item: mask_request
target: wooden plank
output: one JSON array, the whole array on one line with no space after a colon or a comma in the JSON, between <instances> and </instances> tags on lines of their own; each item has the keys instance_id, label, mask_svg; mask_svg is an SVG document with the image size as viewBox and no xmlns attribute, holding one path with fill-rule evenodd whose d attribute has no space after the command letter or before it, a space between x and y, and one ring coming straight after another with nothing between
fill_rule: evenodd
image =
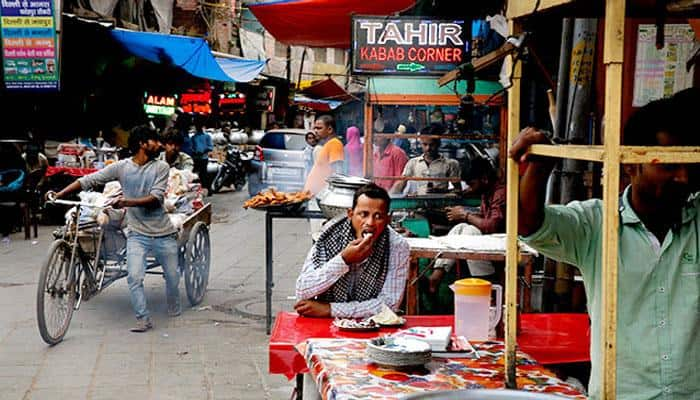
<instances>
[{"instance_id":1,"label":"wooden plank","mask_svg":"<svg viewBox=\"0 0 700 400\"><path fill-rule=\"evenodd\" d=\"M473 71L476 72L490 65L506 56L510 52L517 48L513 43L506 42L499 48L487 54L472 61L471 64ZM438 85L441 87L459 78L460 78L460 69L459 67L447 73L438 79Z\"/></svg>"},{"instance_id":2,"label":"wooden plank","mask_svg":"<svg viewBox=\"0 0 700 400\"><path fill-rule=\"evenodd\" d=\"M700 163L700 147L682 146L621 146L619 154L619 162L626 164L657 163ZM598 162L603 161L605 154L605 146L567 145L535 145L530 148L530 154L561 158L566 158Z\"/></svg>"},{"instance_id":3,"label":"wooden plank","mask_svg":"<svg viewBox=\"0 0 700 400\"><path fill-rule=\"evenodd\" d=\"M616 400L616 376L617 366L616 361L617 339L617 298L619 219L620 136L621 126L624 44L625 0L607 0L605 8L604 62L606 70L604 120L605 132L604 147L605 151L604 160L603 189L604 217L602 230L602 255L603 265L601 314L603 319L602 323L601 338L603 361L602 399Z\"/></svg>"},{"instance_id":4,"label":"wooden plank","mask_svg":"<svg viewBox=\"0 0 700 400\"><path fill-rule=\"evenodd\" d=\"M622 146L620 154L620 162L624 164L659 163L700 163L700 147L680 146Z\"/></svg>"},{"instance_id":5,"label":"wooden plank","mask_svg":"<svg viewBox=\"0 0 700 400\"><path fill-rule=\"evenodd\" d=\"M458 177L422 177L414 176L416 177L408 176L373 176L372 179L386 179L397 180L404 181L402 180L421 181L429 181L440 182L444 181L451 182L460 182L462 178Z\"/></svg>"},{"instance_id":6,"label":"wooden plank","mask_svg":"<svg viewBox=\"0 0 700 400\"><path fill-rule=\"evenodd\" d=\"M472 250L439 250L432 248L417 248L411 247L410 251L411 257L424 258L434 258L439 255L442 258L450 259L471 260L500 261L504 261L506 257L505 252L488 252ZM524 262L533 259L533 254L521 252L521 258Z\"/></svg>"},{"instance_id":7,"label":"wooden plank","mask_svg":"<svg viewBox=\"0 0 700 400\"><path fill-rule=\"evenodd\" d=\"M428 135L416 133L405 134L391 133L373 133L373 138L388 138L392 139L399 138L413 139L426 138L447 139L464 140L488 140L497 141L497 137L494 135L487 136L483 135L463 134Z\"/></svg>"},{"instance_id":8,"label":"wooden plank","mask_svg":"<svg viewBox=\"0 0 700 400\"><path fill-rule=\"evenodd\" d=\"M418 274L418 257L414 256L411 256L410 261L408 274L407 278L406 289L406 315L417 315L419 310L418 309L418 282L411 284L416 278Z\"/></svg>"},{"instance_id":9,"label":"wooden plank","mask_svg":"<svg viewBox=\"0 0 700 400\"><path fill-rule=\"evenodd\" d=\"M506 165L507 171L506 177L507 181L506 237L506 256L505 319L505 364L506 386L513 389L517 388L516 375L516 358L517 314L516 304L517 300L517 268L519 256L519 251L517 239L518 217L518 198L519 185L518 166L513 159L508 158ZM512 86L509 90L508 101L508 133L507 146L510 147L520 130L521 67L521 63L517 63L513 69ZM510 24L510 35L518 35L521 31L520 26L511 20ZM511 6L521 0L509 2L509 11ZM515 62L512 56L508 58L510 63ZM506 70L511 70L511 66L507 66Z\"/></svg>"},{"instance_id":10,"label":"wooden plank","mask_svg":"<svg viewBox=\"0 0 700 400\"><path fill-rule=\"evenodd\" d=\"M381 104L402 105L454 105L458 106L460 101L460 96L455 94L427 94L423 95L383 94L372 94L370 100L373 105ZM483 98L482 103L490 96L480 95L480 98ZM476 96L474 96L476 102Z\"/></svg>"},{"instance_id":11,"label":"wooden plank","mask_svg":"<svg viewBox=\"0 0 700 400\"><path fill-rule=\"evenodd\" d=\"M570 145L534 145L530 147L529 153L531 154L552 157L573 159L589 161L600 162L603 160L604 151L603 146Z\"/></svg>"},{"instance_id":12,"label":"wooden plank","mask_svg":"<svg viewBox=\"0 0 700 400\"><path fill-rule=\"evenodd\" d=\"M507 7L507 18L510 20L527 16L536 11L538 12L551 9L560 6L574 3L576 0L509 0Z\"/></svg>"}]
</instances>

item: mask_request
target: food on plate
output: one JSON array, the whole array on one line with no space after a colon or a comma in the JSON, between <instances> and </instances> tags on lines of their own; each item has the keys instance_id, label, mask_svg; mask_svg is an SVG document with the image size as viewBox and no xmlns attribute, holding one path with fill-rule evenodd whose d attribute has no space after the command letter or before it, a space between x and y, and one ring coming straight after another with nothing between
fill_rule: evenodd
<instances>
[{"instance_id":1,"label":"food on plate","mask_svg":"<svg viewBox=\"0 0 700 400\"><path fill-rule=\"evenodd\" d=\"M375 322L369 319L362 320L348 319L336 319L333 321L333 325L339 328L344 329L371 329L379 327Z\"/></svg>"},{"instance_id":2,"label":"food on plate","mask_svg":"<svg viewBox=\"0 0 700 400\"><path fill-rule=\"evenodd\" d=\"M259 193L248 200L243 205L244 208L255 208L270 205L280 205L303 202L311 198L311 194L309 191L288 193L276 191L273 187L269 189Z\"/></svg>"},{"instance_id":3,"label":"food on plate","mask_svg":"<svg viewBox=\"0 0 700 400\"><path fill-rule=\"evenodd\" d=\"M377 314L369 318L369 319L380 325L401 325L405 323L405 319L396 315L387 305L382 305L382 310Z\"/></svg>"}]
</instances>

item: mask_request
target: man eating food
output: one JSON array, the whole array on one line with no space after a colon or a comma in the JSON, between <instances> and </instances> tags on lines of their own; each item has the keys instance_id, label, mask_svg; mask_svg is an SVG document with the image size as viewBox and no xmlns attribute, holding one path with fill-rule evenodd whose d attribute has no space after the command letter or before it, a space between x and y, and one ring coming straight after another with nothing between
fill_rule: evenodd
<instances>
[{"instance_id":1,"label":"man eating food","mask_svg":"<svg viewBox=\"0 0 700 400\"><path fill-rule=\"evenodd\" d=\"M405 288L409 263L409 246L405 239L388 226L390 221L389 211L390 199L385 189L371 183L358 189L354 196L352 208L348 210L347 217L329 222L308 254L296 284L296 295L299 300L294 307L300 315L310 317L364 318L379 313L384 304L396 312L401 302Z\"/></svg>"}]
</instances>

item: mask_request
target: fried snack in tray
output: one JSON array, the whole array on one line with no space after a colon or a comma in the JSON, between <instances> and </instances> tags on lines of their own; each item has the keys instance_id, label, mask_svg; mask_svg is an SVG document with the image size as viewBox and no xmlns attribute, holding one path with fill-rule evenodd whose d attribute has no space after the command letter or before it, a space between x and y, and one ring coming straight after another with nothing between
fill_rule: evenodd
<instances>
[{"instance_id":1,"label":"fried snack in tray","mask_svg":"<svg viewBox=\"0 0 700 400\"><path fill-rule=\"evenodd\" d=\"M257 208L270 205L280 205L297 203L305 201L312 197L310 191L288 193L276 191L273 187L269 189L259 193L246 201L243 205L244 208Z\"/></svg>"}]
</instances>

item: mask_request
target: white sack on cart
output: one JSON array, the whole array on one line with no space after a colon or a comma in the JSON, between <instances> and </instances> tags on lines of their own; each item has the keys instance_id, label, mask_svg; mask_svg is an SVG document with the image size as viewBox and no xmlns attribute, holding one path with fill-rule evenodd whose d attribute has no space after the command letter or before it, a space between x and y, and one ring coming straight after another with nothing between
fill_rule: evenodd
<instances>
[{"instance_id":1,"label":"white sack on cart","mask_svg":"<svg viewBox=\"0 0 700 400\"><path fill-rule=\"evenodd\" d=\"M179 196L189 191L189 184L196 178L195 174L189 171L185 170L179 170L175 168L171 168L169 172L168 182L166 191L166 195L172 195Z\"/></svg>"},{"instance_id":2,"label":"white sack on cart","mask_svg":"<svg viewBox=\"0 0 700 400\"><path fill-rule=\"evenodd\" d=\"M182 227L184 223L187 219L188 215L180 213L172 213L167 216L169 217L171 222L178 231L181 231Z\"/></svg>"}]
</instances>

